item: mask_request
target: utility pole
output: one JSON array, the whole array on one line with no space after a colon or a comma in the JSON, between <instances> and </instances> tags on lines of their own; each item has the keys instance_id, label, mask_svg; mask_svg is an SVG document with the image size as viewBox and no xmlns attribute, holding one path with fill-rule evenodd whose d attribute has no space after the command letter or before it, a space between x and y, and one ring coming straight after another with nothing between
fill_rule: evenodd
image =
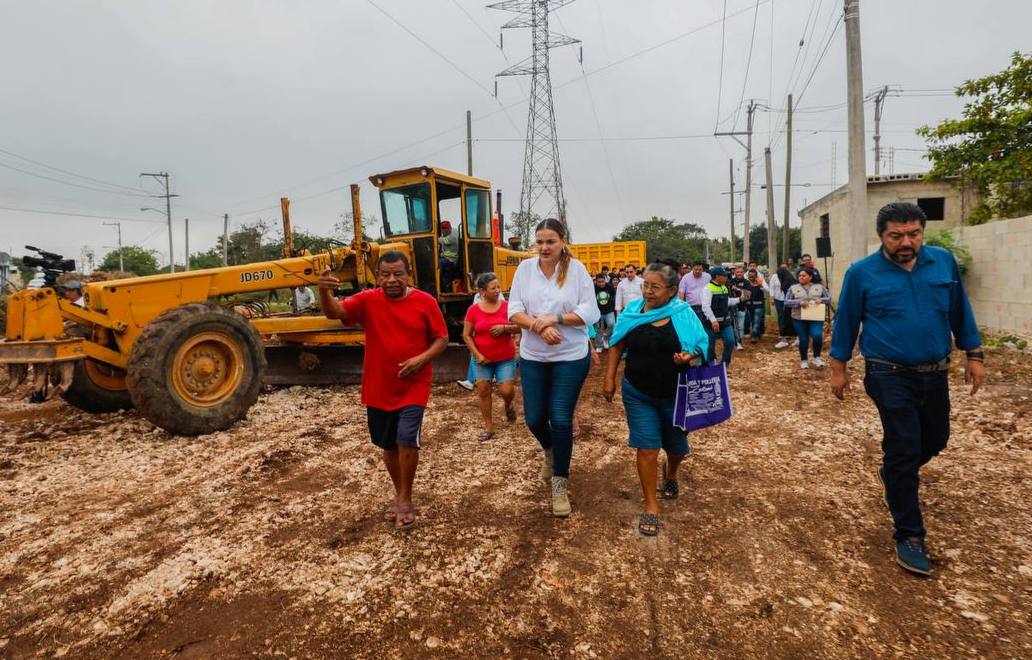
<instances>
[{"instance_id":1,"label":"utility pole","mask_svg":"<svg viewBox=\"0 0 1032 660\"><path fill-rule=\"evenodd\" d=\"M185 225L185 271L190 271L190 265L189 261L190 257L189 242L189 219L185 217L184 221Z\"/></svg>"},{"instance_id":2,"label":"utility pole","mask_svg":"<svg viewBox=\"0 0 1032 660\"><path fill-rule=\"evenodd\" d=\"M744 220L743 241L743 262L747 264L751 260L750 251L750 226L751 190L752 147L753 121L756 106L755 101L750 99L747 118L747 158L745 192Z\"/></svg>"},{"instance_id":3,"label":"utility pole","mask_svg":"<svg viewBox=\"0 0 1032 660\"><path fill-rule=\"evenodd\" d=\"M789 257L790 229L790 211L792 159L792 129L793 95L789 94L787 100L786 133L786 162L784 204L784 216L781 257L781 262L787 262ZM774 264L769 264L770 268L774 269Z\"/></svg>"},{"instance_id":4,"label":"utility pole","mask_svg":"<svg viewBox=\"0 0 1032 660\"><path fill-rule=\"evenodd\" d=\"M875 129L874 132L874 172L875 176L880 175L881 149L880 151L880 123L882 114L883 104L889 90L888 86L884 85L876 94L874 100L875 107L874 116Z\"/></svg>"},{"instance_id":5,"label":"utility pole","mask_svg":"<svg viewBox=\"0 0 1032 660\"><path fill-rule=\"evenodd\" d=\"M549 64L549 51L555 48L580 43L580 40L549 30L549 14L575 0L502 0L486 7L517 14L503 25L501 29L526 28L531 29L531 56L499 73L495 77L525 75L531 76L520 207L525 219L531 217L535 204L542 212L542 217L555 216L569 228L566 219L566 207L562 181L556 124Z\"/></svg>"},{"instance_id":6,"label":"utility pole","mask_svg":"<svg viewBox=\"0 0 1032 660\"><path fill-rule=\"evenodd\" d=\"M849 248L847 264L858 260L865 256L870 223L867 218L866 171L864 139L864 100L862 76L859 0L844 0L844 20L846 28L848 109L848 171L849 175L848 204ZM833 287L840 283L832 282Z\"/></svg>"},{"instance_id":7,"label":"utility pole","mask_svg":"<svg viewBox=\"0 0 1032 660\"><path fill-rule=\"evenodd\" d=\"M168 224L169 251L170 273L175 273L172 220L170 198L179 196L170 193L169 180L169 174L165 172L157 173L141 173L140 176L149 176L160 182L163 181L164 189L164 194L157 197L164 197L166 201L166 208L165 212Z\"/></svg>"},{"instance_id":8,"label":"utility pole","mask_svg":"<svg viewBox=\"0 0 1032 660\"><path fill-rule=\"evenodd\" d=\"M774 198L772 175L772 162L771 151L768 146L764 151L766 182L767 226L768 268L772 270L776 270L777 264L777 234L775 221Z\"/></svg>"},{"instance_id":9,"label":"utility pole","mask_svg":"<svg viewBox=\"0 0 1032 660\"><path fill-rule=\"evenodd\" d=\"M124 262L122 238L120 222L103 222L104 225L109 226L115 226L117 230L117 243L119 258L119 270L124 273Z\"/></svg>"},{"instance_id":10,"label":"utility pole","mask_svg":"<svg viewBox=\"0 0 1032 660\"><path fill-rule=\"evenodd\" d=\"M730 206L730 225L731 229L730 236L730 261L735 262L735 221L734 186L733 159L729 159L729 180L730 186L729 190Z\"/></svg>"},{"instance_id":11,"label":"utility pole","mask_svg":"<svg viewBox=\"0 0 1032 660\"><path fill-rule=\"evenodd\" d=\"M750 232L751 190L752 142L753 125L754 113L758 105L755 100L750 99L747 109L747 129L744 133L740 131L722 132L715 132L713 136L730 136L746 149L747 154L746 163L746 172L744 218L743 253L743 261L747 264L750 260L750 253L749 240ZM743 144L739 139L738 135L746 135L747 141Z\"/></svg>"},{"instance_id":12,"label":"utility pole","mask_svg":"<svg viewBox=\"0 0 1032 660\"><path fill-rule=\"evenodd\" d=\"M467 151L468 170L467 173L471 177L473 174L473 157L472 134L472 128L471 111L467 109L466 114Z\"/></svg>"},{"instance_id":13,"label":"utility pole","mask_svg":"<svg viewBox=\"0 0 1032 660\"><path fill-rule=\"evenodd\" d=\"M223 257L223 266L228 266L228 232L229 224L228 213L224 213L224 227L222 239Z\"/></svg>"}]
</instances>

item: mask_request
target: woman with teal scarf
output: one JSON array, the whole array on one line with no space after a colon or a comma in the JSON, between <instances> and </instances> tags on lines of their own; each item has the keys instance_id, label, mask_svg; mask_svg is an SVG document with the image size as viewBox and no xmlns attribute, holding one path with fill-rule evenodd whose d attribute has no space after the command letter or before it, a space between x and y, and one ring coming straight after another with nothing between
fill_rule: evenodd
<instances>
[{"instance_id":1,"label":"woman with teal scarf","mask_svg":"<svg viewBox=\"0 0 1032 660\"><path fill-rule=\"evenodd\" d=\"M645 501L638 528L643 535L656 536L660 526L657 497L658 453L663 448L667 459L661 491L664 499L676 499L679 493L677 477L678 467L689 451L686 433L672 423L679 371L686 366L701 363L708 347L708 337L698 317L689 305L677 298L678 264L664 261L651 264L644 271L643 298L629 303L619 317L610 340L603 394L610 403L615 396L617 371L621 357L627 357L621 391L630 431L628 444L637 450L637 469Z\"/></svg>"}]
</instances>

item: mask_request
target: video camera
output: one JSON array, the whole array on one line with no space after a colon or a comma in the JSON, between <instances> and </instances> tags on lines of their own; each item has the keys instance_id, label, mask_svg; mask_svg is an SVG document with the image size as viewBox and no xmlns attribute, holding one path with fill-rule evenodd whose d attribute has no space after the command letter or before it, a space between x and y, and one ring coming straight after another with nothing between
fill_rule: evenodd
<instances>
[{"instance_id":1,"label":"video camera","mask_svg":"<svg viewBox=\"0 0 1032 660\"><path fill-rule=\"evenodd\" d=\"M76 266L74 260L70 259L64 259L62 255L46 251L26 244L25 248L38 253L41 257L26 256L22 258L22 264L26 266L35 267L42 267L44 272L44 280L45 286L51 287L55 287L57 279L63 273L74 271Z\"/></svg>"}]
</instances>

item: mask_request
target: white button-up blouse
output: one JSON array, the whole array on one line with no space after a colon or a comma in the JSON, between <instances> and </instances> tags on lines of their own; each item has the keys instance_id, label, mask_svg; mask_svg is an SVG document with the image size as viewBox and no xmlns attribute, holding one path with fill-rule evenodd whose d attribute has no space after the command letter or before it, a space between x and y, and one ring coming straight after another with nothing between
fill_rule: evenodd
<instances>
[{"instance_id":1,"label":"white button-up blouse","mask_svg":"<svg viewBox=\"0 0 1032 660\"><path fill-rule=\"evenodd\" d=\"M562 336L561 343L549 346L539 335L525 331L520 344L520 356L525 359L543 362L571 361L582 359L588 355L588 325L598 322L600 314L595 297L593 282L583 263L571 258L565 283L561 288L558 284L558 267L551 277L546 277L539 266L539 257L534 257L521 262L514 276L509 297L508 311L510 318L521 311L534 316L543 316L573 313L583 319L584 325L562 325L556 326Z\"/></svg>"}]
</instances>

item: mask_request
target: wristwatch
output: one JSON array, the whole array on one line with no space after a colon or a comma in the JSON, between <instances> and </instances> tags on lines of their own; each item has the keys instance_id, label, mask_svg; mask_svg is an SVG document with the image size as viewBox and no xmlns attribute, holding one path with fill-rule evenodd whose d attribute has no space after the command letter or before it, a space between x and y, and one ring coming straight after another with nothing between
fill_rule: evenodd
<instances>
[{"instance_id":1,"label":"wristwatch","mask_svg":"<svg viewBox=\"0 0 1032 660\"><path fill-rule=\"evenodd\" d=\"M972 360L980 360L984 361L984 351L967 351L966 354L967 359Z\"/></svg>"},{"instance_id":2,"label":"wristwatch","mask_svg":"<svg viewBox=\"0 0 1032 660\"><path fill-rule=\"evenodd\" d=\"M563 325L564 323L564 314L560 313L556 315L557 319L557 325Z\"/></svg>"}]
</instances>

